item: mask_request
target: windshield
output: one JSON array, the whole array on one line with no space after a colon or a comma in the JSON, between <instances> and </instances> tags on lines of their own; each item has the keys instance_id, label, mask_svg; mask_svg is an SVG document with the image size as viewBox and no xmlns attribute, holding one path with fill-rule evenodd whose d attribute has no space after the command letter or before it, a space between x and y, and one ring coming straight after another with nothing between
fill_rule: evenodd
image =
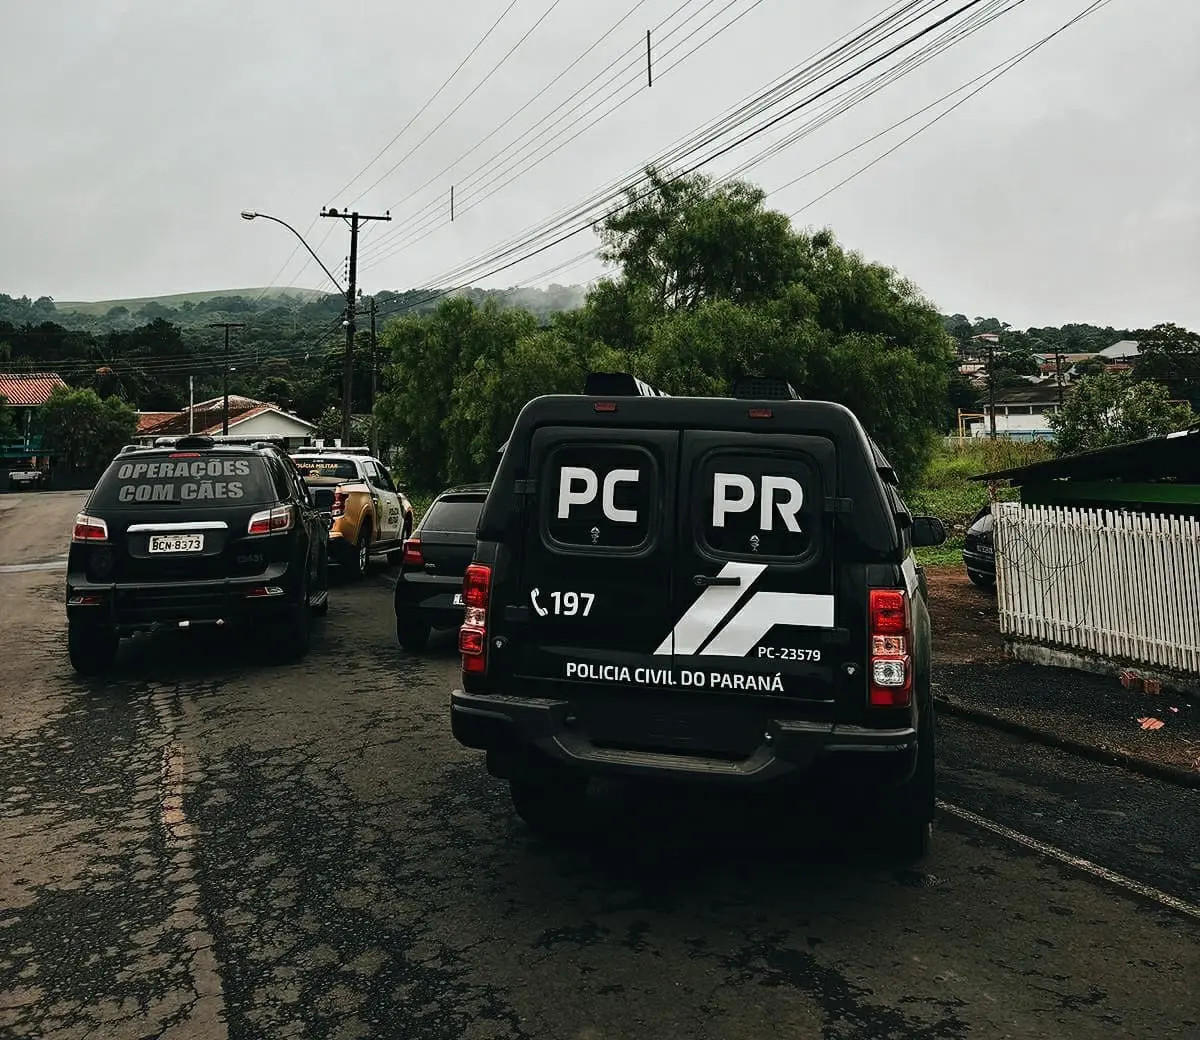
<instances>
[{"instance_id":1,"label":"windshield","mask_svg":"<svg viewBox=\"0 0 1200 1040\"><path fill-rule=\"evenodd\" d=\"M358 478L358 471L354 462L347 460L343 460L320 458L293 458L293 461L304 480L314 479L353 480Z\"/></svg>"},{"instance_id":2,"label":"windshield","mask_svg":"<svg viewBox=\"0 0 1200 1040\"><path fill-rule=\"evenodd\" d=\"M274 502L277 498L265 460L257 456L225 456L185 457L181 456L115 461L100 479L91 498L92 506L117 507L136 505L176 505L192 503L214 505L260 504Z\"/></svg>"}]
</instances>

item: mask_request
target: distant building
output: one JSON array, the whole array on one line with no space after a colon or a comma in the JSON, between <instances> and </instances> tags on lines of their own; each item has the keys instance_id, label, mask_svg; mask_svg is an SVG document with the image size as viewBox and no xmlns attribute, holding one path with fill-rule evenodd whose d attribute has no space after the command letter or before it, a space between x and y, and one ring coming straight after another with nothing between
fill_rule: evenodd
<instances>
[{"instance_id":1,"label":"distant building","mask_svg":"<svg viewBox=\"0 0 1200 1040\"><path fill-rule=\"evenodd\" d=\"M273 403L261 401L239 395L229 395L229 434L238 436L255 435L283 437L288 448L302 447L311 440L316 431L315 425ZM185 435L189 433L217 435L223 433L224 397L218 397L175 412L139 412L137 438L139 443L152 444L157 437Z\"/></svg>"},{"instance_id":2,"label":"distant building","mask_svg":"<svg viewBox=\"0 0 1200 1040\"><path fill-rule=\"evenodd\" d=\"M1140 345L1138 341L1130 340L1122 340L1100 351L1097 355L1108 364L1123 363L1133 363L1140 355Z\"/></svg>"},{"instance_id":3,"label":"distant building","mask_svg":"<svg viewBox=\"0 0 1200 1040\"><path fill-rule=\"evenodd\" d=\"M57 373L49 372L30 373L0 373L0 394L5 400L5 406L15 412L17 438L0 446L0 458L6 461L33 459L39 456L42 450L42 438L36 415L37 410L46 403L54 390L59 387L68 388L66 384Z\"/></svg>"},{"instance_id":4,"label":"distant building","mask_svg":"<svg viewBox=\"0 0 1200 1040\"><path fill-rule=\"evenodd\" d=\"M1059 388L1053 380L1039 384L998 390L995 404L997 436L1012 439L1054 439L1055 434L1047 419L1059 410ZM980 409L984 417L969 424L968 429L971 437L988 437L991 432L991 405L985 398ZM1064 395L1069 390L1063 388Z\"/></svg>"}]
</instances>

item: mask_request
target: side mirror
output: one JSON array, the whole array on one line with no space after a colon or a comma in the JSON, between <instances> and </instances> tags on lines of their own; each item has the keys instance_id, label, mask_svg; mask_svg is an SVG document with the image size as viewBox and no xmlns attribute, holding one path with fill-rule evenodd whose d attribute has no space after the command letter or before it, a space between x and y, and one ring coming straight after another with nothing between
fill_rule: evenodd
<instances>
[{"instance_id":1,"label":"side mirror","mask_svg":"<svg viewBox=\"0 0 1200 1040\"><path fill-rule=\"evenodd\" d=\"M947 538L947 533L943 522L935 516L914 516L912 520L911 535L911 540L914 547L931 547L943 544Z\"/></svg>"}]
</instances>

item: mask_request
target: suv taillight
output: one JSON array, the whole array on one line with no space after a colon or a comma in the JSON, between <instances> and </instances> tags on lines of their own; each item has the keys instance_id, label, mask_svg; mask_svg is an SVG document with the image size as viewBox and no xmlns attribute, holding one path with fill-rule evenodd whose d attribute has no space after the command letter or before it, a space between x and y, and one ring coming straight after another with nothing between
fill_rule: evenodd
<instances>
[{"instance_id":1,"label":"suv taillight","mask_svg":"<svg viewBox=\"0 0 1200 1040\"><path fill-rule=\"evenodd\" d=\"M905 591L896 589L871 589L869 603L870 636L869 691L869 705L873 707L905 707L910 704L912 693L912 663L910 654L912 642L911 614L909 600Z\"/></svg>"},{"instance_id":2,"label":"suv taillight","mask_svg":"<svg viewBox=\"0 0 1200 1040\"><path fill-rule=\"evenodd\" d=\"M462 658L462 672L469 674L481 674L486 671L487 615L490 592L491 567L481 564L470 564L466 570L463 587L464 621L459 631L459 647Z\"/></svg>"},{"instance_id":3,"label":"suv taillight","mask_svg":"<svg viewBox=\"0 0 1200 1040\"><path fill-rule=\"evenodd\" d=\"M340 517L344 515L346 502L348 497L346 492L338 489L334 492L331 510L332 517Z\"/></svg>"},{"instance_id":4,"label":"suv taillight","mask_svg":"<svg viewBox=\"0 0 1200 1040\"><path fill-rule=\"evenodd\" d=\"M415 537L404 540L402 552L402 566L424 567L425 562L423 556L420 539Z\"/></svg>"},{"instance_id":5,"label":"suv taillight","mask_svg":"<svg viewBox=\"0 0 1200 1040\"><path fill-rule=\"evenodd\" d=\"M94 517L81 513L76 516L73 528L72 542L107 541L108 536L107 522L100 518Z\"/></svg>"},{"instance_id":6,"label":"suv taillight","mask_svg":"<svg viewBox=\"0 0 1200 1040\"><path fill-rule=\"evenodd\" d=\"M282 533L291 529L295 521L295 512L293 506L287 505L257 512L251 516L248 527L248 535L264 535Z\"/></svg>"}]
</instances>

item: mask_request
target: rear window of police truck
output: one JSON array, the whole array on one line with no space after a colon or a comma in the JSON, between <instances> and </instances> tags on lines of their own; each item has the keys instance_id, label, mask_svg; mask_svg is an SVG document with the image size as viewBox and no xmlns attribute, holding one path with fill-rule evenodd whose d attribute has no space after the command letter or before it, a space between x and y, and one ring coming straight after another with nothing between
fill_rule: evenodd
<instances>
[{"instance_id":1,"label":"rear window of police truck","mask_svg":"<svg viewBox=\"0 0 1200 1040\"><path fill-rule=\"evenodd\" d=\"M212 506L258 505L276 501L278 496L265 460L257 455L204 455L194 458L182 453L178 457L120 458L112 463L94 490L90 505L99 507Z\"/></svg>"}]
</instances>

